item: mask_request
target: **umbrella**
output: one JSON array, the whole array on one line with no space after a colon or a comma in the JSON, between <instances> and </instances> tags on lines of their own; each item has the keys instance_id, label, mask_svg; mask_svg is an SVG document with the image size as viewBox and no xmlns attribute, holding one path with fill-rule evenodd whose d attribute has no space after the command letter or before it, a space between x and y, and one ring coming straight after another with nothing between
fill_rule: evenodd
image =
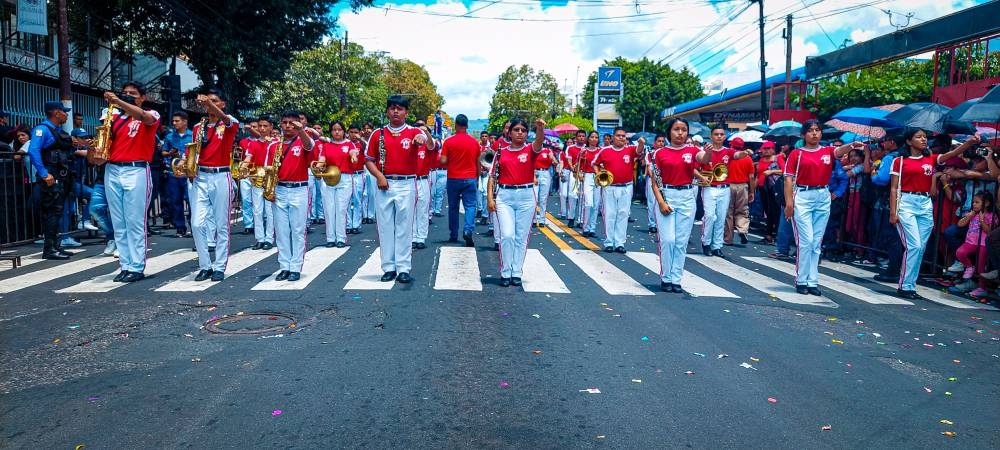
<instances>
[{"instance_id":1,"label":"umbrella","mask_svg":"<svg viewBox=\"0 0 1000 450\"><path fill-rule=\"evenodd\" d=\"M798 138L801 134L801 124L797 122L788 120L790 121L783 121L772 124L770 128L763 136L764 138L773 140L778 138L787 137L793 137Z\"/></svg>"},{"instance_id":2,"label":"umbrella","mask_svg":"<svg viewBox=\"0 0 1000 450\"><path fill-rule=\"evenodd\" d=\"M969 121L995 123L1000 122L1000 86L995 86L983 97L958 118L960 121Z\"/></svg>"},{"instance_id":3,"label":"umbrella","mask_svg":"<svg viewBox=\"0 0 1000 450\"><path fill-rule=\"evenodd\" d=\"M831 120L826 122L826 125L842 131L848 132L857 135L881 138L886 135L886 128L892 128L900 126L897 123L884 118L892 111L882 108L856 108L848 108L835 114Z\"/></svg>"},{"instance_id":4,"label":"umbrella","mask_svg":"<svg viewBox=\"0 0 1000 450\"><path fill-rule=\"evenodd\" d=\"M558 137L559 133L558 131L551 129L544 129L544 132L545 136Z\"/></svg>"},{"instance_id":5,"label":"umbrella","mask_svg":"<svg viewBox=\"0 0 1000 450\"><path fill-rule=\"evenodd\" d=\"M571 123L563 123L561 124L555 125L552 129L560 134L569 133L574 133L580 130L579 128Z\"/></svg>"},{"instance_id":6,"label":"umbrella","mask_svg":"<svg viewBox=\"0 0 1000 450\"><path fill-rule=\"evenodd\" d=\"M692 120L689 124L689 136L693 137L693 136L697 135L701 136L705 139L711 139L711 128L703 124Z\"/></svg>"},{"instance_id":7,"label":"umbrella","mask_svg":"<svg viewBox=\"0 0 1000 450\"><path fill-rule=\"evenodd\" d=\"M764 124L757 124L753 125L749 125L746 130L754 130L759 131L763 133L768 131L770 128L768 125Z\"/></svg>"},{"instance_id":8,"label":"umbrella","mask_svg":"<svg viewBox=\"0 0 1000 450\"><path fill-rule=\"evenodd\" d=\"M965 121L958 119L963 115L975 104L981 99L981 97L968 100L951 109L941 120L941 124L947 134L956 134L967 135L975 133L976 128L971 121Z\"/></svg>"},{"instance_id":9,"label":"umbrella","mask_svg":"<svg viewBox=\"0 0 1000 450\"><path fill-rule=\"evenodd\" d=\"M731 142L733 139L738 138L742 139L746 143L762 143L764 133L760 131L747 129L743 131L738 132L730 136L728 140Z\"/></svg>"},{"instance_id":10,"label":"umbrella","mask_svg":"<svg viewBox=\"0 0 1000 450\"><path fill-rule=\"evenodd\" d=\"M912 128L917 128L936 133L945 133L943 118L951 109L943 105L932 103L919 102L907 105L887 115L886 119L894 121L902 126Z\"/></svg>"},{"instance_id":11,"label":"umbrella","mask_svg":"<svg viewBox=\"0 0 1000 450\"><path fill-rule=\"evenodd\" d=\"M632 142L637 142L640 137L645 138L647 145L652 145L652 144L656 137L656 133L646 132L637 132L632 134L629 138Z\"/></svg>"}]
</instances>

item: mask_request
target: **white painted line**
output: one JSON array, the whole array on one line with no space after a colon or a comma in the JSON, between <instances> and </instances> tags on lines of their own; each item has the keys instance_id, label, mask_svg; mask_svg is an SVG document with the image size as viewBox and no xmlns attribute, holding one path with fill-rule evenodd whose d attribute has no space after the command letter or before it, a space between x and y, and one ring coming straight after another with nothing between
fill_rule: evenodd
<instances>
[{"instance_id":1,"label":"white painted line","mask_svg":"<svg viewBox=\"0 0 1000 450\"><path fill-rule=\"evenodd\" d=\"M225 273L227 279L245 269L270 256L275 254L277 250L273 248L267 251L253 250L244 250L231 255ZM154 290L160 292L166 291L175 292L198 292L203 291L218 283L210 280L198 281L193 281L199 271L197 270L187 275L170 282Z\"/></svg>"},{"instance_id":2,"label":"white painted line","mask_svg":"<svg viewBox=\"0 0 1000 450\"><path fill-rule=\"evenodd\" d=\"M396 283L394 282L383 282L379 280L383 274L381 269L380 248L376 247L373 253L363 265L358 270L354 276L348 282L344 288L346 290L391 290Z\"/></svg>"},{"instance_id":3,"label":"white painted line","mask_svg":"<svg viewBox=\"0 0 1000 450\"><path fill-rule=\"evenodd\" d=\"M483 289L476 251L474 248L460 247L440 247L438 264L433 289L440 290L481 291Z\"/></svg>"},{"instance_id":4,"label":"white painted line","mask_svg":"<svg viewBox=\"0 0 1000 450\"><path fill-rule=\"evenodd\" d=\"M819 284L823 287L843 294L855 299L865 302L873 304L913 305L913 303L896 297L887 295L870 289L858 284L845 281L825 275L821 273L819 277ZM794 265L767 257L743 257L744 259L782 272L790 275L794 277L796 274Z\"/></svg>"},{"instance_id":5,"label":"white painted line","mask_svg":"<svg viewBox=\"0 0 1000 450\"><path fill-rule=\"evenodd\" d=\"M836 308L837 304L821 296L803 295L796 292L794 286L789 283L784 283L767 276L741 266L719 257L707 257L702 255L688 254L687 258L694 260L704 266L749 286L754 289L769 295L773 295L781 300L789 303Z\"/></svg>"},{"instance_id":6,"label":"white painted line","mask_svg":"<svg viewBox=\"0 0 1000 450\"><path fill-rule=\"evenodd\" d=\"M147 259L144 274L150 276L174 267L180 264L197 258L197 253L187 249L180 249L155 257ZM122 283L114 282L113 278L118 275L119 269L110 273L96 277L92 279L67 288L55 291L57 293L90 292L107 292L132 283Z\"/></svg>"},{"instance_id":7,"label":"white painted line","mask_svg":"<svg viewBox=\"0 0 1000 450\"><path fill-rule=\"evenodd\" d=\"M555 270L548 262L538 249L528 249L526 255L523 268L522 287L525 292L560 293L571 293L565 284L560 278Z\"/></svg>"},{"instance_id":8,"label":"white painted line","mask_svg":"<svg viewBox=\"0 0 1000 450\"><path fill-rule=\"evenodd\" d=\"M21 256L21 263L18 269L40 262L45 260L41 256L42 252L33 253ZM86 248L64 248L63 251L74 255L87 251ZM0 272L13 270L12 264L0 263L4 267L0 267Z\"/></svg>"},{"instance_id":9,"label":"white painted line","mask_svg":"<svg viewBox=\"0 0 1000 450\"><path fill-rule=\"evenodd\" d=\"M83 259L71 260L55 266L40 270L23 274L0 281L0 294L12 292L29 287L48 282L67 275L81 272L104 265L114 263L118 263L116 259L98 255Z\"/></svg>"},{"instance_id":10,"label":"white painted line","mask_svg":"<svg viewBox=\"0 0 1000 450\"><path fill-rule=\"evenodd\" d=\"M589 250L563 250L564 254L588 276L610 295L643 295L656 295L598 254Z\"/></svg>"},{"instance_id":11,"label":"white painted line","mask_svg":"<svg viewBox=\"0 0 1000 450\"><path fill-rule=\"evenodd\" d=\"M323 246L310 249L304 256L304 261L299 281L277 281L274 279L281 270L277 270L266 279L254 286L251 290L300 290L304 289L313 281L330 265L347 252L349 247L339 248L329 248Z\"/></svg>"},{"instance_id":12,"label":"white painted line","mask_svg":"<svg viewBox=\"0 0 1000 450\"><path fill-rule=\"evenodd\" d=\"M554 222L551 220L547 218L545 218L545 222L549 230L552 231L557 234L565 234L565 231Z\"/></svg>"},{"instance_id":13,"label":"white painted line","mask_svg":"<svg viewBox=\"0 0 1000 450\"><path fill-rule=\"evenodd\" d=\"M960 309L967 309L998 310L996 307L972 302L942 291L917 285L916 290L919 295L932 302ZM821 267L825 267L838 272L890 287L894 289L898 289L898 283L878 282L873 279L874 273L865 269L846 264L824 261L821 262Z\"/></svg>"},{"instance_id":14,"label":"white painted line","mask_svg":"<svg viewBox=\"0 0 1000 450\"><path fill-rule=\"evenodd\" d=\"M683 272L681 284L686 292L693 297L710 297L733 298L740 298L739 296L728 291L686 270ZM654 253L629 251L626 255L640 264L655 275L659 282L660 263L658 255Z\"/></svg>"}]
</instances>

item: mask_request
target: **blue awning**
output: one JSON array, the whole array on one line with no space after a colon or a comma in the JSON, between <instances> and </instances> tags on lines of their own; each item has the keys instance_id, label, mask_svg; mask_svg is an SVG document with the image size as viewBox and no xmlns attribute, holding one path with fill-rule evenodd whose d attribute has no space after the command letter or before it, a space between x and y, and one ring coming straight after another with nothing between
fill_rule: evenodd
<instances>
[{"instance_id":1,"label":"blue awning","mask_svg":"<svg viewBox=\"0 0 1000 450\"><path fill-rule=\"evenodd\" d=\"M708 96L702 98L664 109L661 113L661 120L715 104L720 102L745 96L759 92L760 88L759 80L735 88L726 90L721 93ZM765 84L769 88L775 83L785 82L785 74L781 73L773 76L766 79ZM803 80L805 75L805 68L801 67L791 71L791 77L792 81Z\"/></svg>"}]
</instances>

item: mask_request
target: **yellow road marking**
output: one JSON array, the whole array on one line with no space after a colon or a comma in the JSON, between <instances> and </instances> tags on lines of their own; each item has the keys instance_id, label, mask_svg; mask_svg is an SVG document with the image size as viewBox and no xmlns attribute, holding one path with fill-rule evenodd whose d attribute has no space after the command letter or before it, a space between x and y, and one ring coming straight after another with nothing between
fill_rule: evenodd
<instances>
[{"instance_id":1,"label":"yellow road marking","mask_svg":"<svg viewBox=\"0 0 1000 450\"><path fill-rule=\"evenodd\" d=\"M593 251L599 251L600 247L587 239L571 228L567 226L557 219L550 213L545 214L549 220L557 225L586 248Z\"/></svg>"},{"instance_id":2,"label":"yellow road marking","mask_svg":"<svg viewBox=\"0 0 1000 450\"><path fill-rule=\"evenodd\" d=\"M570 250L571 248L565 241L560 238L552 231L546 227L543 226L538 228L541 232L553 242L559 249L564 250Z\"/></svg>"}]
</instances>

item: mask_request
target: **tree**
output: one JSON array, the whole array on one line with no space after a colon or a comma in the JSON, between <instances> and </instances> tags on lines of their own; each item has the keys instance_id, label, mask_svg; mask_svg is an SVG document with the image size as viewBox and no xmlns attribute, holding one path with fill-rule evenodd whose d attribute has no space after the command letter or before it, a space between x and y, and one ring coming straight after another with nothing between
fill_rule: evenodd
<instances>
[{"instance_id":1,"label":"tree","mask_svg":"<svg viewBox=\"0 0 1000 450\"><path fill-rule=\"evenodd\" d=\"M558 91L558 84L552 75L544 71L536 71L528 65L523 65L519 67L510 66L499 76L495 91L490 103L489 126L490 130L500 130L505 121L513 117L523 117L530 120L541 117L553 117L562 112L566 103L566 98Z\"/></svg>"},{"instance_id":2,"label":"tree","mask_svg":"<svg viewBox=\"0 0 1000 450\"><path fill-rule=\"evenodd\" d=\"M608 61L604 61L603 66L613 66L622 67L622 84L624 92L623 98L617 106L618 111L622 116L624 128L633 131L642 130L645 123L645 129L660 129L659 117L662 110L670 106L701 98L704 94L698 77L686 69L679 71L672 69L669 65L657 63L646 58L636 61L631 61L621 57ZM578 114L585 117L593 117L594 90L596 71L589 75L582 94L581 104Z\"/></svg>"},{"instance_id":3,"label":"tree","mask_svg":"<svg viewBox=\"0 0 1000 450\"><path fill-rule=\"evenodd\" d=\"M933 87L933 61L923 61L903 60L886 63L857 71L842 77L836 77L821 81L819 85L819 106L813 109L820 120L828 120L831 116L848 107L869 107L895 103L907 103L929 101Z\"/></svg>"},{"instance_id":4,"label":"tree","mask_svg":"<svg viewBox=\"0 0 1000 450\"><path fill-rule=\"evenodd\" d=\"M409 60L386 58L383 79L391 94L402 94L410 100L409 112L414 118L425 117L432 114L443 105L444 99L437 91L437 87L431 82L428 72L421 66Z\"/></svg>"},{"instance_id":5,"label":"tree","mask_svg":"<svg viewBox=\"0 0 1000 450\"><path fill-rule=\"evenodd\" d=\"M592 118L586 118L576 115L562 114L552 119L548 124L549 128L553 128L558 125L566 123L569 123L574 125L581 130L588 132L593 131L593 123ZM570 139L575 136L575 132L573 133L564 133L559 136L564 140Z\"/></svg>"}]
</instances>

